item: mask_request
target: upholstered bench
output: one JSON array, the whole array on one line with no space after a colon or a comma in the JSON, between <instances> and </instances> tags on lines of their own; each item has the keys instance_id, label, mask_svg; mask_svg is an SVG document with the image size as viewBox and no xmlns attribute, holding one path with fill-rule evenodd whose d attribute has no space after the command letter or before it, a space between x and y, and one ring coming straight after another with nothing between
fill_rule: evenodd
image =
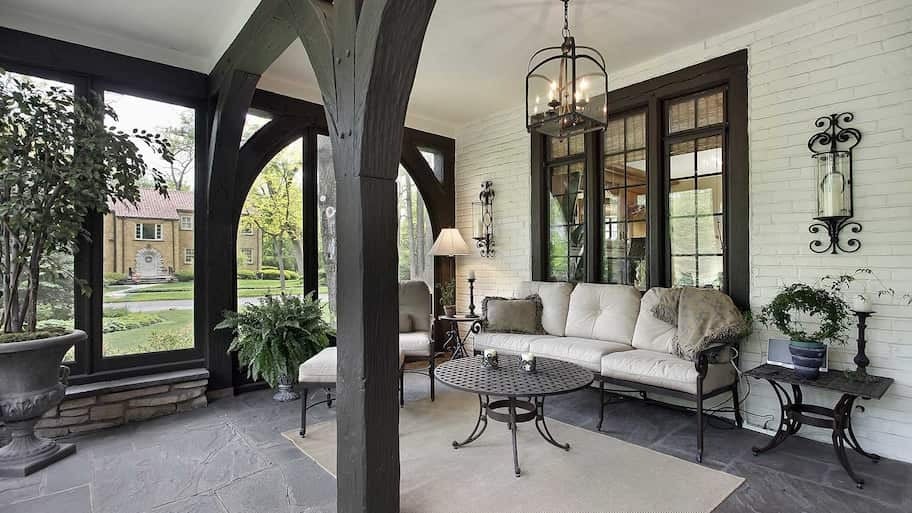
<instances>
[{"instance_id":1,"label":"upholstered bench","mask_svg":"<svg viewBox=\"0 0 912 513\"><path fill-rule=\"evenodd\" d=\"M337 380L337 347L327 347L299 366L298 382L301 387L302 402L300 436L304 437L306 433L306 411L315 406L326 403L328 407L332 407L333 397ZM308 404L310 389L323 389L327 393L324 400ZM403 366L405 359L405 353L400 349L398 355L399 361L400 387L400 402L403 398Z\"/></svg>"}]
</instances>

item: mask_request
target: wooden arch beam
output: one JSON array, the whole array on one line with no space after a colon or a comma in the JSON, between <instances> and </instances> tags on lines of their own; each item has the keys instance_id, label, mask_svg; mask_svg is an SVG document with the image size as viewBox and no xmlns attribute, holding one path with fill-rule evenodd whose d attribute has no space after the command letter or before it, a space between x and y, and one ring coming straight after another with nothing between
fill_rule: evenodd
<instances>
[{"instance_id":1,"label":"wooden arch beam","mask_svg":"<svg viewBox=\"0 0 912 513\"><path fill-rule=\"evenodd\" d=\"M337 456L338 510L344 512L397 512L399 508L399 455L397 391L398 371L398 308L395 185L402 144L405 116L426 28L434 5L434 0L337 0L332 4L315 0L288 0L295 26L309 56L321 88L333 150L339 208L337 212L338 248L338 365Z\"/></svg>"}]
</instances>

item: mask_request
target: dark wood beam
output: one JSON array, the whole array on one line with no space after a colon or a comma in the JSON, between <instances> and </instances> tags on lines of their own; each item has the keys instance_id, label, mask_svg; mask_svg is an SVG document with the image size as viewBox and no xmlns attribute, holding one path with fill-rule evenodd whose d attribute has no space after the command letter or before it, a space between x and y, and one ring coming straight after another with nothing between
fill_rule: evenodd
<instances>
[{"instance_id":1,"label":"dark wood beam","mask_svg":"<svg viewBox=\"0 0 912 513\"><path fill-rule=\"evenodd\" d=\"M242 71L255 75L262 75L266 70L288 47L297 37L297 33L291 22L286 0L261 0L258 6L213 69L209 76L209 93L214 94L221 89L234 71Z\"/></svg>"},{"instance_id":2,"label":"dark wood beam","mask_svg":"<svg viewBox=\"0 0 912 513\"><path fill-rule=\"evenodd\" d=\"M398 377L397 270L395 180L401 153L405 115L426 28L434 5L434 0L338 0L331 5L313 0L289 0L298 33L308 52L322 92L333 150L339 208L337 215L338 245L338 346L339 350L337 431L338 441L338 510L342 512L397 512L399 508L399 453L397 387Z\"/></svg>"}]
</instances>

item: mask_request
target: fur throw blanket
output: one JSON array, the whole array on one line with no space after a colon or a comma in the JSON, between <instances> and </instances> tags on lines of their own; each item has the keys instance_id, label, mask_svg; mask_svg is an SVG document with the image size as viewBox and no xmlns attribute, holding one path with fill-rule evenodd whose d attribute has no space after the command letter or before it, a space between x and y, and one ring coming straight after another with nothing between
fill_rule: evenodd
<instances>
[{"instance_id":1,"label":"fur throw blanket","mask_svg":"<svg viewBox=\"0 0 912 513\"><path fill-rule=\"evenodd\" d=\"M651 312L658 319L676 326L677 332L672 343L674 353L681 358L693 360L696 354L710 346L717 343L732 344L746 333L744 317L728 295L714 289L685 287L686 288L657 289L659 301Z\"/></svg>"}]
</instances>

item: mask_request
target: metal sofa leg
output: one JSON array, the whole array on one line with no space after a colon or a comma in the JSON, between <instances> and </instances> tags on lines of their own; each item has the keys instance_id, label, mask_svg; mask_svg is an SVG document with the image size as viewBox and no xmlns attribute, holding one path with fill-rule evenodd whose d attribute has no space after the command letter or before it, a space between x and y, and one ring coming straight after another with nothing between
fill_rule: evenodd
<instances>
[{"instance_id":1,"label":"metal sofa leg","mask_svg":"<svg viewBox=\"0 0 912 513\"><path fill-rule=\"evenodd\" d=\"M738 428L743 428L743 419L742 414L740 408L739 385L737 378L732 387L732 397L733 403L734 413L736 424Z\"/></svg>"},{"instance_id":2,"label":"metal sofa leg","mask_svg":"<svg viewBox=\"0 0 912 513\"><path fill-rule=\"evenodd\" d=\"M435 375L434 375L436 363L433 351L429 359L429 369L430 389L430 393L431 401L434 402L435 400Z\"/></svg>"},{"instance_id":3,"label":"metal sofa leg","mask_svg":"<svg viewBox=\"0 0 912 513\"><path fill-rule=\"evenodd\" d=\"M306 387L302 389L301 406L302 404L301 417L301 424L299 434L302 438L306 436L306 425L307 403L309 395L309 391Z\"/></svg>"},{"instance_id":4,"label":"metal sofa leg","mask_svg":"<svg viewBox=\"0 0 912 513\"><path fill-rule=\"evenodd\" d=\"M696 459L698 463L702 462L704 446L704 434L703 411L703 399L702 390L703 386L702 379L697 380L697 392L696 396L697 408L697 428L698 444Z\"/></svg>"},{"instance_id":5,"label":"metal sofa leg","mask_svg":"<svg viewBox=\"0 0 912 513\"><path fill-rule=\"evenodd\" d=\"M601 431L604 419L605 399L605 390L604 381L599 380L599 391L600 389L599 398L599 420L597 426L597 431Z\"/></svg>"},{"instance_id":6,"label":"metal sofa leg","mask_svg":"<svg viewBox=\"0 0 912 513\"><path fill-rule=\"evenodd\" d=\"M399 371L399 381L400 403L400 407L404 407L404 363Z\"/></svg>"}]
</instances>

